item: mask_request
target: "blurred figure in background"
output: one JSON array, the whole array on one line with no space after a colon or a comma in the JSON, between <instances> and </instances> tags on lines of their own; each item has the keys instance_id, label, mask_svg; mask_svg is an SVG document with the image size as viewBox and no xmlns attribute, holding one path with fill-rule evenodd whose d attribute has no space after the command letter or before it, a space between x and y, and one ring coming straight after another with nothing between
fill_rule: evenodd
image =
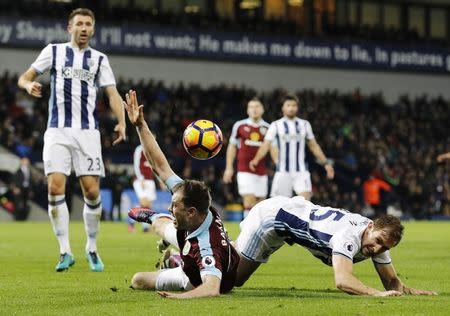
<instances>
[{"instance_id":1,"label":"blurred figure in background","mask_svg":"<svg viewBox=\"0 0 450 316\"><path fill-rule=\"evenodd\" d=\"M29 205L29 200L31 196L32 192L32 177L30 164L30 160L26 157L22 157L20 161L20 165L13 177L13 180L11 184L12 190L13 201L15 205L15 209L14 216L15 220L19 221L23 221L27 220L29 213L30 208Z\"/></svg>"},{"instance_id":2,"label":"blurred figure in background","mask_svg":"<svg viewBox=\"0 0 450 316\"><path fill-rule=\"evenodd\" d=\"M140 207L145 208L151 209L153 203L156 199L156 189L153 172L152 168L147 160L143 151L142 145L138 145L134 152L134 170L136 178L133 182L133 187L136 194L138 198ZM128 221L128 232L134 232L134 227L135 221L129 218ZM142 223L144 232L148 232L150 225L146 223Z\"/></svg>"},{"instance_id":3,"label":"blurred figure in background","mask_svg":"<svg viewBox=\"0 0 450 316\"><path fill-rule=\"evenodd\" d=\"M374 218L376 218L386 214L387 205L386 204L386 198L383 196L384 192L390 192L392 188L387 182L373 174L363 183L363 191L364 199L365 203L373 209L374 213Z\"/></svg>"},{"instance_id":4,"label":"blurred figure in background","mask_svg":"<svg viewBox=\"0 0 450 316\"><path fill-rule=\"evenodd\" d=\"M262 119L264 108L262 102L257 98L253 98L248 102L247 109L248 118L236 122L233 126L227 149L226 158L226 168L224 172L223 179L224 183L231 183L233 178L234 170L234 162L237 155L237 180L239 193L242 197L244 210L243 211L243 218L245 218L252 207L267 196L268 188L268 179L265 161L263 158L255 167L255 171L249 168L249 163L263 142L264 137L270 125Z\"/></svg>"}]
</instances>

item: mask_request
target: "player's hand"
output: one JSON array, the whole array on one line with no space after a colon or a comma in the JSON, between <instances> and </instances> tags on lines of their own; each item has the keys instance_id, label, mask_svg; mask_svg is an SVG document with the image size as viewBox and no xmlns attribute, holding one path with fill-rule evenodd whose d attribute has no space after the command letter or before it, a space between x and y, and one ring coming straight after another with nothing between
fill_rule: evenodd
<instances>
[{"instance_id":1,"label":"player's hand","mask_svg":"<svg viewBox=\"0 0 450 316\"><path fill-rule=\"evenodd\" d=\"M256 166L258 165L259 161L257 161L254 159L249 162L249 167L251 171L255 172L256 170Z\"/></svg>"},{"instance_id":2,"label":"player's hand","mask_svg":"<svg viewBox=\"0 0 450 316\"><path fill-rule=\"evenodd\" d=\"M159 291L157 292L161 297L166 298L173 298L171 299L177 298L181 298L180 295L181 294L168 292L164 291Z\"/></svg>"},{"instance_id":3,"label":"player's hand","mask_svg":"<svg viewBox=\"0 0 450 316\"><path fill-rule=\"evenodd\" d=\"M115 145L121 142L126 140L126 126L122 124L117 124L114 129L115 130L113 131L118 133L118 136L115 141L114 139L113 145Z\"/></svg>"},{"instance_id":4,"label":"player's hand","mask_svg":"<svg viewBox=\"0 0 450 316\"><path fill-rule=\"evenodd\" d=\"M232 179L234 171L233 169L227 169L229 168L225 169L223 177L223 182L226 183L231 183L232 181Z\"/></svg>"},{"instance_id":5,"label":"player's hand","mask_svg":"<svg viewBox=\"0 0 450 316\"><path fill-rule=\"evenodd\" d=\"M126 94L126 102L124 102L124 106L127 112L128 116L129 119L132 124L137 127L142 125L144 122L143 105L138 105L136 91L132 90L128 90L130 91Z\"/></svg>"},{"instance_id":6,"label":"player's hand","mask_svg":"<svg viewBox=\"0 0 450 316\"><path fill-rule=\"evenodd\" d=\"M324 167L326 171L327 175L327 178L331 180L332 179L334 178L335 174L335 172L333 166L330 164L325 164Z\"/></svg>"},{"instance_id":7,"label":"player's hand","mask_svg":"<svg viewBox=\"0 0 450 316\"><path fill-rule=\"evenodd\" d=\"M379 297L385 297L398 296L402 296L402 293L398 291L393 290L389 290L389 291L380 292L376 294L372 295L374 296Z\"/></svg>"},{"instance_id":8,"label":"player's hand","mask_svg":"<svg viewBox=\"0 0 450 316\"><path fill-rule=\"evenodd\" d=\"M450 159L450 153L445 153L447 154L442 154L438 155L436 159L439 163L444 161L446 159Z\"/></svg>"},{"instance_id":9,"label":"player's hand","mask_svg":"<svg viewBox=\"0 0 450 316\"><path fill-rule=\"evenodd\" d=\"M42 97L42 85L38 82L34 81L29 83L26 85L26 90L29 95L39 98Z\"/></svg>"},{"instance_id":10,"label":"player's hand","mask_svg":"<svg viewBox=\"0 0 450 316\"><path fill-rule=\"evenodd\" d=\"M404 291L405 294L414 295L437 295L439 294L433 291L423 290L411 288L406 288L405 286Z\"/></svg>"}]
</instances>

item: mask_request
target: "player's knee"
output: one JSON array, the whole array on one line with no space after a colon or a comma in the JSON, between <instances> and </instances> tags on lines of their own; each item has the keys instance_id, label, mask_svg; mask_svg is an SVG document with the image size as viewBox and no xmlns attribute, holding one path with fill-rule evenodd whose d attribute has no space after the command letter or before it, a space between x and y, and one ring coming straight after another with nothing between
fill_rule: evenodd
<instances>
[{"instance_id":1,"label":"player's knee","mask_svg":"<svg viewBox=\"0 0 450 316\"><path fill-rule=\"evenodd\" d=\"M99 196L99 192L98 188L94 187L91 187L84 190L84 197L87 199L92 201L97 200L98 196Z\"/></svg>"},{"instance_id":2,"label":"player's knee","mask_svg":"<svg viewBox=\"0 0 450 316\"><path fill-rule=\"evenodd\" d=\"M142 198L140 201L140 206L144 208L151 208L152 204L150 200L146 198Z\"/></svg>"},{"instance_id":3,"label":"player's knee","mask_svg":"<svg viewBox=\"0 0 450 316\"><path fill-rule=\"evenodd\" d=\"M64 195L65 193L65 186L60 184L56 182L49 182L48 187L48 194L51 195Z\"/></svg>"}]
</instances>

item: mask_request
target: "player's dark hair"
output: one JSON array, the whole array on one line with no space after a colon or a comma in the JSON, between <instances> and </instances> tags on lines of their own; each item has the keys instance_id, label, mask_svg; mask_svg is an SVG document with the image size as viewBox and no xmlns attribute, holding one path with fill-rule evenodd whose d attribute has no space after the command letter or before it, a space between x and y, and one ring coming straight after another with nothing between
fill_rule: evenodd
<instances>
[{"instance_id":1,"label":"player's dark hair","mask_svg":"<svg viewBox=\"0 0 450 316\"><path fill-rule=\"evenodd\" d=\"M298 97L292 94L286 94L288 95L284 95L281 99L281 106L283 106L286 101L295 101L299 107L300 104L300 102L298 98Z\"/></svg>"},{"instance_id":2,"label":"player's dark hair","mask_svg":"<svg viewBox=\"0 0 450 316\"><path fill-rule=\"evenodd\" d=\"M92 18L93 22L95 22L95 16L92 10L85 8L76 8L78 9L74 9L70 14L68 19L69 23L71 22L74 17L75 16L77 15L88 16Z\"/></svg>"},{"instance_id":3,"label":"player's dark hair","mask_svg":"<svg viewBox=\"0 0 450 316\"><path fill-rule=\"evenodd\" d=\"M208 211L211 203L211 199L210 190L204 182L195 180L186 180L174 186L172 191L175 192L179 190L183 190L183 198L182 200L185 207L195 207L199 213L204 214Z\"/></svg>"},{"instance_id":4,"label":"player's dark hair","mask_svg":"<svg viewBox=\"0 0 450 316\"><path fill-rule=\"evenodd\" d=\"M374 229L377 230L384 230L388 233L388 238L392 241L397 245L400 241L402 239L404 227L401 223L399 219L397 217L390 215L384 215L380 217L375 219L373 223L374 225Z\"/></svg>"}]
</instances>

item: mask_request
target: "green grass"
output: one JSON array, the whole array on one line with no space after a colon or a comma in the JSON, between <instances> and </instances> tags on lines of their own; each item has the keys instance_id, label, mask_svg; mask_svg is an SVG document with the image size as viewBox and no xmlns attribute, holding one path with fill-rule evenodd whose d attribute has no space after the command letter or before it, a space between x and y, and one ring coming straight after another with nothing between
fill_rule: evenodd
<instances>
[{"instance_id":1,"label":"green grass","mask_svg":"<svg viewBox=\"0 0 450 316\"><path fill-rule=\"evenodd\" d=\"M392 253L393 261L398 272L408 286L434 290L441 294L436 297L407 296L392 298L378 298L347 295L334 288L332 269L324 265L299 246L285 246L272 256L268 264L263 265L242 288L235 289L232 293L218 298L181 301L163 299L153 292L132 291L128 286L134 272L152 270L159 256L155 247L156 237L138 231L133 234L127 233L125 224L103 223L99 243L100 252L106 268L103 273L90 273L84 255L85 234L82 223L71 223L71 241L76 263L69 272L59 273L53 272L58 256L57 243L49 223L0 223L0 315L164 315L186 314L197 315L245 314L262 315L421 315L449 314L450 298L450 223L430 222L406 222L406 233L403 241ZM366 284L381 289L381 284L370 261L355 265L355 274ZM231 237L236 238L238 231L237 224L227 223Z\"/></svg>"}]
</instances>

